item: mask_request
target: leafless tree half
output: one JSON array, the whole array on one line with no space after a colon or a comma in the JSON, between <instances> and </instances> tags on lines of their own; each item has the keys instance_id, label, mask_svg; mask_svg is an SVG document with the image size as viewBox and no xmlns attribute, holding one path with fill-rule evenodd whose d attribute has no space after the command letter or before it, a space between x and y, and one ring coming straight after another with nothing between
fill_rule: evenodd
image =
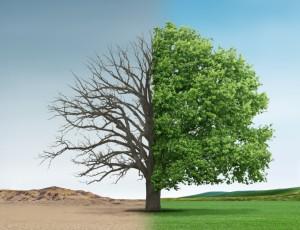
<instances>
[{"instance_id":1,"label":"leafless tree half","mask_svg":"<svg viewBox=\"0 0 300 230\"><path fill-rule=\"evenodd\" d=\"M72 88L76 94L73 98L61 94L49 108L55 115L64 119L64 124L54 146L49 151L45 151L41 158L51 161L69 151L75 153L73 160L76 164L83 165L85 170L80 172L79 176L90 177L89 183L98 182L111 175L116 176L116 181L123 177L130 169L136 169L146 182L146 210L152 211L160 209L160 191L155 191L151 180L154 164L153 152L151 148L154 140L153 123L152 89L151 90L152 73L151 69L152 63L152 46L142 38L138 38L136 42L131 44L126 50L119 47L115 49L109 49L108 55L102 57L98 56L89 62L88 67L92 76L87 80L81 80L76 76L76 83ZM73 132L80 134L80 138L74 138Z\"/></svg>"}]
</instances>

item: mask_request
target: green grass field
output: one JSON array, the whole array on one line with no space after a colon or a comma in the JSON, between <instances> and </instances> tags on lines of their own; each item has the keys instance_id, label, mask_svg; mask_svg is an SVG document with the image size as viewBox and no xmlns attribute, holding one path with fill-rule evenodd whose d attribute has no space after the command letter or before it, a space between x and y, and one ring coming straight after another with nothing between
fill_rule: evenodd
<instances>
[{"instance_id":1,"label":"green grass field","mask_svg":"<svg viewBox=\"0 0 300 230\"><path fill-rule=\"evenodd\" d=\"M224 230L248 230L246 229L257 230L265 229L272 230L287 230L300 229L300 188L288 188L286 189L263 190L253 191L217 192L204 193L182 198L172 199L163 199L162 204L163 211L159 213L153 213L152 224L154 230L173 230L180 229L187 230L191 229Z\"/></svg>"},{"instance_id":2,"label":"green grass field","mask_svg":"<svg viewBox=\"0 0 300 230\"><path fill-rule=\"evenodd\" d=\"M166 200L162 202L163 211L159 213L153 213L152 220L152 229L157 230L173 230L177 229L188 230L202 229L213 230L249 230L247 229L256 230L266 229L273 230L287 230L300 229L300 202L296 201L195 201L173 200Z\"/></svg>"}]
</instances>

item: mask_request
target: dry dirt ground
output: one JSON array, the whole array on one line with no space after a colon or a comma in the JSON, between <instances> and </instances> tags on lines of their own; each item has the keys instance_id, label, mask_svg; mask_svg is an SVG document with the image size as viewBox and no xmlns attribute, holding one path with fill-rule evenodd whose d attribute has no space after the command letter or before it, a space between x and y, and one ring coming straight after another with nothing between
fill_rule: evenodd
<instances>
[{"instance_id":1,"label":"dry dirt ground","mask_svg":"<svg viewBox=\"0 0 300 230\"><path fill-rule=\"evenodd\" d=\"M43 197L40 196L39 190L34 190L34 194L39 194L38 200L31 191L18 191L12 195L12 191L0 191L0 199L2 192L2 196L7 198L0 200L0 230L103 230L140 230L147 229L147 218L145 213L136 211L138 209L142 209L144 205L144 201L134 200L135 201L123 200L115 200L107 198L96 197L95 199L76 197L73 193L71 198L61 195L64 191L70 193L71 190L66 190L59 188L42 190ZM61 200L52 200L53 196L65 197ZM74 191L81 193L83 191ZM59 195L54 195L58 193Z\"/></svg>"}]
</instances>

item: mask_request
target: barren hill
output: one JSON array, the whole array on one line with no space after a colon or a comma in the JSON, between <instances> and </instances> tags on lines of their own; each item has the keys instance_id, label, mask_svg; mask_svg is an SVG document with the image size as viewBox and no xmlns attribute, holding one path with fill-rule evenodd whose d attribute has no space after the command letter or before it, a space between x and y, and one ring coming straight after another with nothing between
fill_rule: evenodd
<instances>
[{"instance_id":1,"label":"barren hill","mask_svg":"<svg viewBox=\"0 0 300 230\"><path fill-rule=\"evenodd\" d=\"M26 190L0 190L0 230L41 230L60 230L75 229L79 230L118 229L134 229L138 230L145 229L146 218L141 213L133 212L129 212L126 210L138 210L144 208L144 200L118 200L102 197L89 192L78 190L73 190L56 187L48 187L50 188Z\"/></svg>"},{"instance_id":2,"label":"barren hill","mask_svg":"<svg viewBox=\"0 0 300 230\"><path fill-rule=\"evenodd\" d=\"M97 203L115 203L119 200L114 200L106 197L102 197L92 193L80 190L74 190L57 187L49 187L43 189L21 190L0 190L0 202L49 202L54 201L59 202L67 202L88 204Z\"/></svg>"}]
</instances>

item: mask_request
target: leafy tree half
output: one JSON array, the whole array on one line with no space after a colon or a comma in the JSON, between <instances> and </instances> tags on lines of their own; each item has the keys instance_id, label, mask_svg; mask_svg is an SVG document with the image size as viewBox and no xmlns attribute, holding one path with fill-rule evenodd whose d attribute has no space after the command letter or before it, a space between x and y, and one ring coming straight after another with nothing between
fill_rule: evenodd
<instances>
[{"instance_id":1,"label":"leafy tree half","mask_svg":"<svg viewBox=\"0 0 300 230\"><path fill-rule=\"evenodd\" d=\"M233 49L226 50L221 48L215 49L210 40L203 38L193 30L186 28L177 28L172 23L167 23L165 27L156 29L153 44L153 72L154 94L153 102L154 110L155 141L153 148L155 156L155 169L152 178L157 190L164 189L178 188L178 184L216 184L225 182L229 184L234 182L245 183L251 183L265 180L265 171L271 159L271 155L269 151L267 142L272 136L272 130L269 125L257 127L253 124L253 118L264 111L267 107L268 99L265 93L260 93L258 89L260 85L258 78L249 64Z\"/></svg>"}]
</instances>

